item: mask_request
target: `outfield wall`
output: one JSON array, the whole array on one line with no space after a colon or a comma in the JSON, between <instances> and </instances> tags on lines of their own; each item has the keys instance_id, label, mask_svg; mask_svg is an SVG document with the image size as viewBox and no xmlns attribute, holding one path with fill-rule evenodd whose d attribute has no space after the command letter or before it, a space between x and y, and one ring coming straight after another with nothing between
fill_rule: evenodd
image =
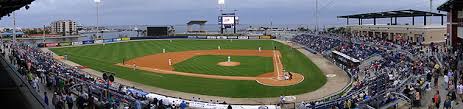
<instances>
[{"instance_id":1,"label":"outfield wall","mask_svg":"<svg viewBox=\"0 0 463 109\"><path fill-rule=\"evenodd\" d=\"M248 40L248 39L252 40L261 39L265 40L266 39L273 39L276 37L270 36L152 36L148 37L140 37L120 38L101 39L97 40L88 40L72 42L64 42L44 43L40 43L36 45L39 47L60 47L78 45L84 45L95 44L114 43L124 41L139 40L143 40L162 39L193 39L191 40L200 39L208 39L212 40L217 39L221 40L232 39Z\"/></svg>"}]
</instances>

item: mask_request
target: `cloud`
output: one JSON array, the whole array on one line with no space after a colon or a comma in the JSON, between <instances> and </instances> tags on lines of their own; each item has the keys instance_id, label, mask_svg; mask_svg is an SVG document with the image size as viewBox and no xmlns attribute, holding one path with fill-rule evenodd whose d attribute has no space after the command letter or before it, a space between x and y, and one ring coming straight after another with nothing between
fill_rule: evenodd
<instances>
[{"instance_id":1,"label":"cloud","mask_svg":"<svg viewBox=\"0 0 463 109\"><path fill-rule=\"evenodd\" d=\"M101 24L106 25L120 25L143 24L161 25L168 24L183 24L190 20L199 19L208 20L210 25L216 23L219 7L216 0L101 0L100 8ZM275 24L314 24L315 0L226 0L225 8L231 10L238 10L241 24L267 24L271 22ZM93 0L37 0L31 4L29 10L22 9L17 12L17 22L18 26L27 27L40 27L43 25L48 25L51 21L63 19L69 19L74 20L83 25L94 25L96 22L96 5ZM409 9L428 10L428 0L319 0L320 12L320 20L321 24L332 25L344 24L344 20L335 18L336 16L370 12L404 9ZM0 26L8 26L12 25L12 17L3 17L0 22ZM435 0L435 8L447 0Z\"/></svg>"}]
</instances>

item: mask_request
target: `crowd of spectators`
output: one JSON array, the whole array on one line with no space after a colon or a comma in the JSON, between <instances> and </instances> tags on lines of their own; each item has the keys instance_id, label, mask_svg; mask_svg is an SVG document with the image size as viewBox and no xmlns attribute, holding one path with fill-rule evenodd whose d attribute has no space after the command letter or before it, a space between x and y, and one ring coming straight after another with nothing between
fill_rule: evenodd
<instances>
[{"instance_id":1,"label":"crowd of spectators","mask_svg":"<svg viewBox=\"0 0 463 109\"><path fill-rule=\"evenodd\" d=\"M344 95L332 97L324 100L307 103L301 103L299 109L314 108L349 108L371 106L377 108L391 105L396 107L399 98L412 101L412 106L421 106L422 90L431 90L431 78L433 78L435 87L438 87L438 78L442 69L447 70L438 66L440 65L437 61L430 53L438 54L432 51L423 52L424 47L421 45L413 45L407 42L392 42L377 38L357 36L348 35L326 34L306 34L295 36L291 41L295 42L307 49L320 53L326 57L330 57L331 52L335 50L362 61L368 66L358 66L343 69L352 76L352 83L351 90L346 91ZM456 82L452 79L445 79L450 77L454 73L450 72L443 76L448 87L456 87ZM380 56L380 59L366 61L374 55ZM332 62L343 68L347 65L341 65L334 60ZM444 56L442 60L453 61ZM452 88L447 88L451 92ZM463 93L463 84L461 93ZM455 94L449 94L454 96Z\"/></svg>"},{"instance_id":2,"label":"crowd of spectators","mask_svg":"<svg viewBox=\"0 0 463 109\"><path fill-rule=\"evenodd\" d=\"M292 39L292 41L303 45L309 49L313 52L325 53L326 51L330 51L331 49L340 45L341 44L341 40L332 38L316 36L314 35L300 35L302 36L297 36Z\"/></svg>"},{"instance_id":3,"label":"crowd of spectators","mask_svg":"<svg viewBox=\"0 0 463 109\"><path fill-rule=\"evenodd\" d=\"M382 41L374 42L375 40L367 38L358 38L344 37L343 35L329 34L322 34L318 35L308 34L302 34L304 35L299 35L294 37L291 41L298 43L305 46L308 49L312 51L322 53L322 54L326 54L333 50L336 50L349 56L357 59L362 61L376 54L380 55L381 54L390 49L393 48L392 44L387 42Z\"/></svg>"},{"instance_id":4,"label":"crowd of spectators","mask_svg":"<svg viewBox=\"0 0 463 109\"><path fill-rule=\"evenodd\" d=\"M72 109L73 107L79 109L89 108L108 109L113 108L117 109L121 108L130 109L170 109L177 108L184 109L189 105L184 101L177 101L176 103L162 98L157 98L149 99L142 93L147 93L133 87L129 87L96 77L83 72L78 68L69 66L54 59L51 53L44 52L38 48L22 43L12 44L14 43L1 41L0 46L2 56L8 57L9 61L15 64L19 72L30 84L37 92L44 94L44 100L47 105L51 105L56 109ZM45 90L42 93L40 89L48 90L53 92L51 97Z\"/></svg>"}]
</instances>

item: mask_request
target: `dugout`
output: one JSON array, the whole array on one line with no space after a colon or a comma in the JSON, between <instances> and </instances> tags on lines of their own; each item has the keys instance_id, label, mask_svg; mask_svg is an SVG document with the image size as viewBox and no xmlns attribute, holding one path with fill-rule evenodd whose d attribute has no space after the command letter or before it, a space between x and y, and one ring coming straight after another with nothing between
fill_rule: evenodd
<instances>
[{"instance_id":1,"label":"dugout","mask_svg":"<svg viewBox=\"0 0 463 109\"><path fill-rule=\"evenodd\" d=\"M359 60L349 56L345 54L335 50L333 51L332 52L332 56L335 61L349 68L354 68L360 65L360 61Z\"/></svg>"}]
</instances>

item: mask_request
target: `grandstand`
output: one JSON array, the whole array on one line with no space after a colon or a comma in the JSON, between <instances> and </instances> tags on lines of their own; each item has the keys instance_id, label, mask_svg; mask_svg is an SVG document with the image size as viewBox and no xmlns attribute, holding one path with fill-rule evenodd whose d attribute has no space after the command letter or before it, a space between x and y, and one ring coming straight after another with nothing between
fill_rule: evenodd
<instances>
[{"instance_id":1,"label":"grandstand","mask_svg":"<svg viewBox=\"0 0 463 109\"><path fill-rule=\"evenodd\" d=\"M42 109L46 109L46 105L39 95L32 89L31 85L27 84L27 81L24 81L19 74L10 63L12 61L8 61L8 58L3 54L6 52L5 49L1 49L0 51L2 54L0 57L0 72L2 72L0 75L0 97L8 99L0 103L4 109L9 107L14 108ZM5 16L9 16L12 12L26 6L27 9L30 3L35 0L0 0L0 19ZM4 46L2 43L2 47Z\"/></svg>"},{"instance_id":2,"label":"grandstand","mask_svg":"<svg viewBox=\"0 0 463 109\"><path fill-rule=\"evenodd\" d=\"M291 36L285 36L290 40L282 41L281 37L267 36L249 36L245 34L210 34L206 36L194 35L142 37L134 37L76 40L71 42L50 39L50 42L31 43L34 41L20 41L0 40L0 72L5 72L0 74L0 97L7 98L7 102L1 102L2 105L12 109L32 108L43 109L53 108L60 109L78 108L151 109L306 109L349 109L353 108L366 109L413 108L450 108L463 108L463 71L463 55L459 33L462 21L460 17L453 18L455 13L459 16L461 8L453 9L463 3L456 0L450 0L437 9L450 12L448 28L444 27L444 14L414 10L401 10L338 16L347 19L346 31L336 33L327 31L319 32L306 32ZM248 57L232 57L233 60L257 61L258 55L272 54L265 58L271 63L253 62L260 67L248 66L243 70L250 71L262 68L271 68L270 76L261 75L252 77L241 76L232 80L220 79L226 75L214 75L218 78L202 78L196 75L212 76L208 74L193 74L188 68L199 70L214 70L206 73L229 73L226 67L217 67L212 57L224 62L224 57L217 54L234 55L249 50ZM0 17L6 16L13 11L30 4L33 0L9 0L0 2ZM271 86L263 84L259 80L266 80L277 83L291 82L293 75L301 75L297 83ZM426 20L427 15L441 17L441 25L429 25ZM399 25L395 19L399 17L412 17L412 24ZM198 58L186 57L206 53L199 50L217 51L216 56L210 55ZM381 25L376 23L379 18L390 18L390 23ZM415 25L414 18L424 17L424 25ZM358 25L350 25L349 19L358 19ZM364 19L373 19L373 24L363 24ZM206 65L199 64L201 59L214 64ZM179 61L175 60L174 64L185 62L178 66L172 65L171 59L185 60ZM153 67L154 71L165 71L163 72L149 72L146 66ZM243 72L237 71L227 75L228 78ZM178 58L170 57L169 53L178 53ZM206 21L193 21L188 24L204 23ZM180 66L185 72L174 72ZM446 42L451 39L452 44L437 44ZM228 51L222 49L243 49L243 51L232 50ZM152 66L148 61L160 62ZM155 69L163 64L166 69ZM221 88L218 92L208 87ZM149 63L145 65L138 64L137 61ZM194 31L187 29L191 32L205 32L204 30ZM230 55L227 62L232 62ZM210 66L218 68L209 69ZM195 91L185 90L189 88ZM221 93L220 91L233 93Z\"/></svg>"},{"instance_id":3,"label":"grandstand","mask_svg":"<svg viewBox=\"0 0 463 109\"><path fill-rule=\"evenodd\" d=\"M403 49L412 47L411 52L405 52L398 50L394 47L398 43L391 43L380 40L370 40L366 37L349 38L344 36L331 34L318 35L310 34L306 34L304 35L296 36L292 41L296 42L307 47L306 49L312 49L311 51L317 52L328 58L339 58L332 61L334 63L351 75L354 81L352 89L341 96L331 98L326 102L325 100L305 104L305 108L329 108L331 107L346 108L347 103L350 106L364 108L385 108L394 106L400 102L410 102L410 96L403 96L401 90L405 86L414 82L418 78L419 71L411 68L414 64L415 61L424 62L428 62L428 58L424 58L417 60L410 60L413 59L418 59L413 56L420 55L411 44L403 45ZM369 56L362 59L362 62L366 62L371 63L366 67L362 68L352 63L361 62L353 57L359 58L364 56ZM378 55L381 59L368 62L370 58L375 55ZM424 65L420 71L429 70ZM334 39L332 40L322 40L324 39ZM384 42L382 43L374 43L376 42ZM351 48L353 47L361 47L359 48ZM422 87L420 86L412 86L415 87ZM370 47L370 49L364 49Z\"/></svg>"}]
</instances>

